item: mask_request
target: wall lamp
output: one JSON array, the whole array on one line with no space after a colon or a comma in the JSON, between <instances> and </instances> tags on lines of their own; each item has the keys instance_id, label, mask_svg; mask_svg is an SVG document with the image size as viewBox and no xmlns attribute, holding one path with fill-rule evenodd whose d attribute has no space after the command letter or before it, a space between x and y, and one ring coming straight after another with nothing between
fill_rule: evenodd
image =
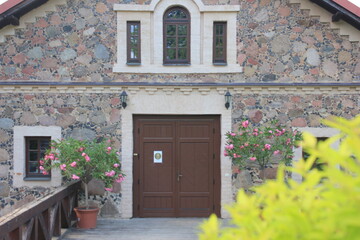
<instances>
[{"instance_id":1,"label":"wall lamp","mask_svg":"<svg viewBox=\"0 0 360 240\"><path fill-rule=\"evenodd\" d=\"M120 94L120 98L122 103L122 107L125 109L127 105L127 99L128 95L127 95L126 91L124 91Z\"/></svg>"},{"instance_id":2,"label":"wall lamp","mask_svg":"<svg viewBox=\"0 0 360 240\"><path fill-rule=\"evenodd\" d=\"M229 91L227 91L224 96L225 96L225 105L226 109L229 109L232 98L232 96Z\"/></svg>"}]
</instances>

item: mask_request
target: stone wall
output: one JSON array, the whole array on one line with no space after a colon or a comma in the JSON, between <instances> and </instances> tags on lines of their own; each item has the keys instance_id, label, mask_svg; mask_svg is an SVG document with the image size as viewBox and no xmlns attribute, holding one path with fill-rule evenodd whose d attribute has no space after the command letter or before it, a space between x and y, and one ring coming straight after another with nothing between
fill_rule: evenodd
<instances>
[{"instance_id":1,"label":"stone wall","mask_svg":"<svg viewBox=\"0 0 360 240\"><path fill-rule=\"evenodd\" d=\"M309 17L306 11L299 10L296 4L290 5L287 0L252 0L240 1L206 0L204 4L241 4L241 10L238 16L237 49L231 50L237 52L239 66L244 66L244 74L126 74L112 73L112 68L116 60L116 13L112 10L114 3L127 3L147 4L151 1L75 0L69 1L67 5L58 8L58 12L50 13L45 17L38 18L36 23L28 24L26 29L17 31L15 36L8 37L7 42L1 46L0 59L0 81L57 81L118 82L201 82L319 82L349 82L360 81L359 44L350 42L317 20Z\"/></svg>"},{"instance_id":2,"label":"stone wall","mask_svg":"<svg viewBox=\"0 0 360 240\"><path fill-rule=\"evenodd\" d=\"M120 127L121 115L121 102L118 94L9 94L1 94L0 99L0 187L1 215L25 203L33 200L34 198L41 197L47 194L49 190L41 188L41 182L39 182L40 188L14 188L12 183L14 172L13 145L13 126L60 126L64 137L70 136L76 138L89 139L93 139L100 136L114 140L116 148L121 152L121 131ZM90 192L98 195L93 197L100 206L106 204L109 199L113 202L120 202L120 186L116 186L114 194L106 195L104 198L99 195L104 195L104 188L95 183L91 187ZM119 211L113 213L119 215Z\"/></svg>"}]
</instances>

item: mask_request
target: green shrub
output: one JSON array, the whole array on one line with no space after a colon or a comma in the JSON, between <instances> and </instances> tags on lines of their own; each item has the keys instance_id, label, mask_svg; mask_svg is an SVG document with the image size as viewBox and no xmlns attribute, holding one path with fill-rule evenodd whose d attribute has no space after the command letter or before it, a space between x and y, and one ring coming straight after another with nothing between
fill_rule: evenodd
<instances>
[{"instance_id":1,"label":"green shrub","mask_svg":"<svg viewBox=\"0 0 360 240\"><path fill-rule=\"evenodd\" d=\"M222 227L214 214L201 226L203 231L200 235L200 240L231 239L252 239L256 240L279 239L289 240L294 239L327 239L343 239L348 240L360 238L360 115L352 120L337 118L331 121L323 121L329 126L340 130L339 134L321 142L317 142L315 137L304 133L302 147L311 155L306 161L302 160L292 168L284 166L280 167L278 173L278 178L253 189L255 193L249 196L242 190L238 193L237 202L227 208L231 215L230 227ZM304 182L298 183L291 179L284 181L284 169L301 174ZM311 169L315 161L323 163L323 170ZM340 147L336 150L331 147L332 143L341 139Z\"/></svg>"}]
</instances>

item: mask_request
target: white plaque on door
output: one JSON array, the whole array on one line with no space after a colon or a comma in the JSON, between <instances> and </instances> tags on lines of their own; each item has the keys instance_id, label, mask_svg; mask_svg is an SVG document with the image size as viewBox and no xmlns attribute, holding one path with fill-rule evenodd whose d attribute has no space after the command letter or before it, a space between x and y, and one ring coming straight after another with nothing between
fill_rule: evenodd
<instances>
[{"instance_id":1,"label":"white plaque on door","mask_svg":"<svg viewBox=\"0 0 360 240\"><path fill-rule=\"evenodd\" d=\"M154 163L160 163L164 162L162 160L163 155L162 157L162 151L154 151Z\"/></svg>"}]
</instances>

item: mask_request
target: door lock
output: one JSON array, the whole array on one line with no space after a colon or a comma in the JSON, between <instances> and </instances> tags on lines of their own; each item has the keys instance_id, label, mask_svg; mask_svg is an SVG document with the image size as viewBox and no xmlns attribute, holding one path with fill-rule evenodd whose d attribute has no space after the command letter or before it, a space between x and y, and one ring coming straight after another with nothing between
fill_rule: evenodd
<instances>
[{"instance_id":1,"label":"door lock","mask_svg":"<svg viewBox=\"0 0 360 240\"><path fill-rule=\"evenodd\" d=\"M177 177L177 181L179 182L181 177L183 176L183 175L179 173Z\"/></svg>"},{"instance_id":2,"label":"door lock","mask_svg":"<svg viewBox=\"0 0 360 240\"><path fill-rule=\"evenodd\" d=\"M138 157L138 153L133 153L134 158L135 157Z\"/></svg>"}]
</instances>

